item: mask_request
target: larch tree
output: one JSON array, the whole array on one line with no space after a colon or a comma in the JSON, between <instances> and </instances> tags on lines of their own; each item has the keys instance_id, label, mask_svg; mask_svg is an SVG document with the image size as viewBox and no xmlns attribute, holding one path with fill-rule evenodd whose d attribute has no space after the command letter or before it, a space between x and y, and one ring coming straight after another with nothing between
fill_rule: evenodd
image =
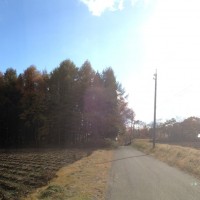
<instances>
[{"instance_id":1,"label":"larch tree","mask_svg":"<svg viewBox=\"0 0 200 200\"><path fill-rule=\"evenodd\" d=\"M3 79L1 78L1 128L3 129L1 133L1 137L3 140L5 145L7 146L11 146L15 144L16 143L19 127L19 106L20 94L17 88L17 75L16 70L12 69L13 68L8 68L4 74Z\"/></svg>"},{"instance_id":2,"label":"larch tree","mask_svg":"<svg viewBox=\"0 0 200 200\"><path fill-rule=\"evenodd\" d=\"M78 79L78 70L74 64L74 63L69 60L64 60L60 65L60 66L53 71L50 76L50 82L49 86L50 98L51 103L50 108L51 110L49 114L51 126L51 135L52 139L57 139L58 144L62 144L67 143L72 141L73 144L74 140L74 133L73 129L74 129L76 125L71 122L74 121L74 117L76 116L76 111L78 103L77 101L76 94L76 83Z\"/></svg>"},{"instance_id":3,"label":"larch tree","mask_svg":"<svg viewBox=\"0 0 200 200\"><path fill-rule=\"evenodd\" d=\"M117 81L112 68L107 68L101 73L95 71L92 67L89 61L85 61L80 68L76 67L74 63L70 60L65 60L50 73L38 71L34 65L30 66L22 73L17 76L16 70L11 68L7 69L5 73L0 73L0 138L0 147L18 146L31 146L40 147L46 145L64 146L67 145L81 144L89 142L94 143L105 138L114 138L119 134L125 132L127 124L134 118L133 113L129 108L125 97L125 93L120 85Z\"/></svg>"},{"instance_id":4,"label":"larch tree","mask_svg":"<svg viewBox=\"0 0 200 200\"><path fill-rule=\"evenodd\" d=\"M22 121L23 126L22 127L22 138L27 144L27 141L31 141L31 143L34 143L37 147L39 144L40 140L40 136L41 130L45 123L46 118L45 114L46 104L45 106L46 93L45 82L41 73L37 70L35 66L30 66L30 67L26 69L22 75L22 82L23 86L22 90L21 107L22 113L21 111L20 118Z\"/></svg>"}]
</instances>

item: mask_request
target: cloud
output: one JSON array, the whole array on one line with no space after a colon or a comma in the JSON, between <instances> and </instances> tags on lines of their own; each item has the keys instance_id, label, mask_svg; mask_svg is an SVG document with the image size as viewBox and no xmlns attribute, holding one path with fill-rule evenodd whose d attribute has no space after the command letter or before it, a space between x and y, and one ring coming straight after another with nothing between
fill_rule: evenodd
<instances>
[{"instance_id":1,"label":"cloud","mask_svg":"<svg viewBox=\"0 0 200 200\"><path fill-rule=\"evenodd\" d=\"M135 4L140 0L131 0L131 5L134 6L135 6Z\"/></svg>"},{"instance_id":2,"label":"cloud","mask_svg":"<svg viewBox=\"0 0 200 200\"><path fill-rule=\"evenodd\" d=\"M148 6L151 2L151 0L130 0L132 6L134 7L139 1L143 3L144 6Z\"/></svg>"},{"instance_id":3,"label":"cloud","mask_svg":"<svg viewBox=\"0 0 200 200\"><path fill-rule=\"evenodd\" d=\"M101 16L104 11L108 10L110 11L123 10L124 6L124 0L79 0L82 2L86 5L91 13L96 16Z\"/></svg>"},{"instance_id":4,"label":"cloud","mask_svg":"<svg viewBox=\"0 0 200 200\"><path fill-rule=\"evenodd\" d=\"M79 0L86 5L91 13L95 16L101 16L103 12L108 11L114 11L123 10L125 2L128 2L132 7L136 7L135 6L138 2L142 2L144 6L145 7L146 7L150 4L151 0Z\"/></svg>"},{"instance_id":5,"label":"cloud","mask_svg":"<svg viewBox=\"0 0 200 200\"><path fill-rule=\"evenodd\" d=\"M118 8L119 10L123 10L124 8L124 0L120 0L119 3Z\"/></svg>"}]
</instances>

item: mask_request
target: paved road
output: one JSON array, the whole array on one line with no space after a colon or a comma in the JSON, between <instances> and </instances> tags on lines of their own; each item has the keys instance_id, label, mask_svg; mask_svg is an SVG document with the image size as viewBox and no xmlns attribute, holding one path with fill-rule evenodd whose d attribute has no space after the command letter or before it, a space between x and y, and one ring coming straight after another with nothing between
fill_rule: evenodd
<instances>
[{"instance_id":1,"label":"paved road","mask_svg":"<svg viewBox=\"0 0 200 200\"><path fill-rule=\"evenodd\" d=\"M141 152L136 150L131 147L122 147L115 152L115 156L110 174L109 191L108 189L107 200L200 200L200 181L185 173L175 168L171 167L164 163L157 160L150 156L145 155Z\"/></svg>"}]
</instances>

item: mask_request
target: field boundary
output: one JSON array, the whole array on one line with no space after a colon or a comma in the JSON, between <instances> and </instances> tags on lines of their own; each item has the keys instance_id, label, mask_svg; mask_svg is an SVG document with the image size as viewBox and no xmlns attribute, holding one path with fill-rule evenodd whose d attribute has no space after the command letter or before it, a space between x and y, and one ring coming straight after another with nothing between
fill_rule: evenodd
<instances>
[{"instance_id":1,"label":"field boundary","mask_svg":"<svg viewBox=\"0 0 200 200\"><path fill-rule=\"evenodd\" d=\"M44 199L52 200L57 199L57 200L61 199L78 200L89 200L93 199L104 200L106 195L109 172L111 167L111 163L107 161L112 160L113 154L113 150L97 150L87 157L82 158L82 159L75 162L74 163L62 168L56 173L57 177L52 180L45 186L37 189L31 194L27 197L22 200L46 200Z\"/></svg>"},{"instance_id":2,"label":"field boundary","mask_svg":"<svg viewBox=\"0 0 200 200\"><path fill-rule=\"evenodd\" d=\"M73 149L62 149L42 150L36 151L38 150L25 150L21 149L20 151L15 151L11 150L0 153L0 199L9 200L7 199L17 200L21 197L25 196L32 191L37 188L45 185L53 178L54 178L57 171L64 166L69 165L85 157L89 156L92 152L91 150Z\"/></svg>"}]
</instances>

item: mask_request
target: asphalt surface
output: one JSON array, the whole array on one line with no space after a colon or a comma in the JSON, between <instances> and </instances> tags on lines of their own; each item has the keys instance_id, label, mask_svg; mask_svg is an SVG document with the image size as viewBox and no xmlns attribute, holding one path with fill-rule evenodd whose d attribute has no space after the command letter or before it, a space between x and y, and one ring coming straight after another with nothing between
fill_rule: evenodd
<instances>
[{"instance_id":1,"label":"asphalt surface","mask_svg":"<svg viewBox=\"0 0 200 200\"><path fill-rule=\"evenodd\" d=\"M110 176L109 187L106 199L109 200L200 200L200 181L189 175L175 168L171 167L164 163L153 158L153 157L136 150L130 146L120 147L115 153L114 159L112 162L112 168L110 172Z\"/></svg>"}]
</instances>

